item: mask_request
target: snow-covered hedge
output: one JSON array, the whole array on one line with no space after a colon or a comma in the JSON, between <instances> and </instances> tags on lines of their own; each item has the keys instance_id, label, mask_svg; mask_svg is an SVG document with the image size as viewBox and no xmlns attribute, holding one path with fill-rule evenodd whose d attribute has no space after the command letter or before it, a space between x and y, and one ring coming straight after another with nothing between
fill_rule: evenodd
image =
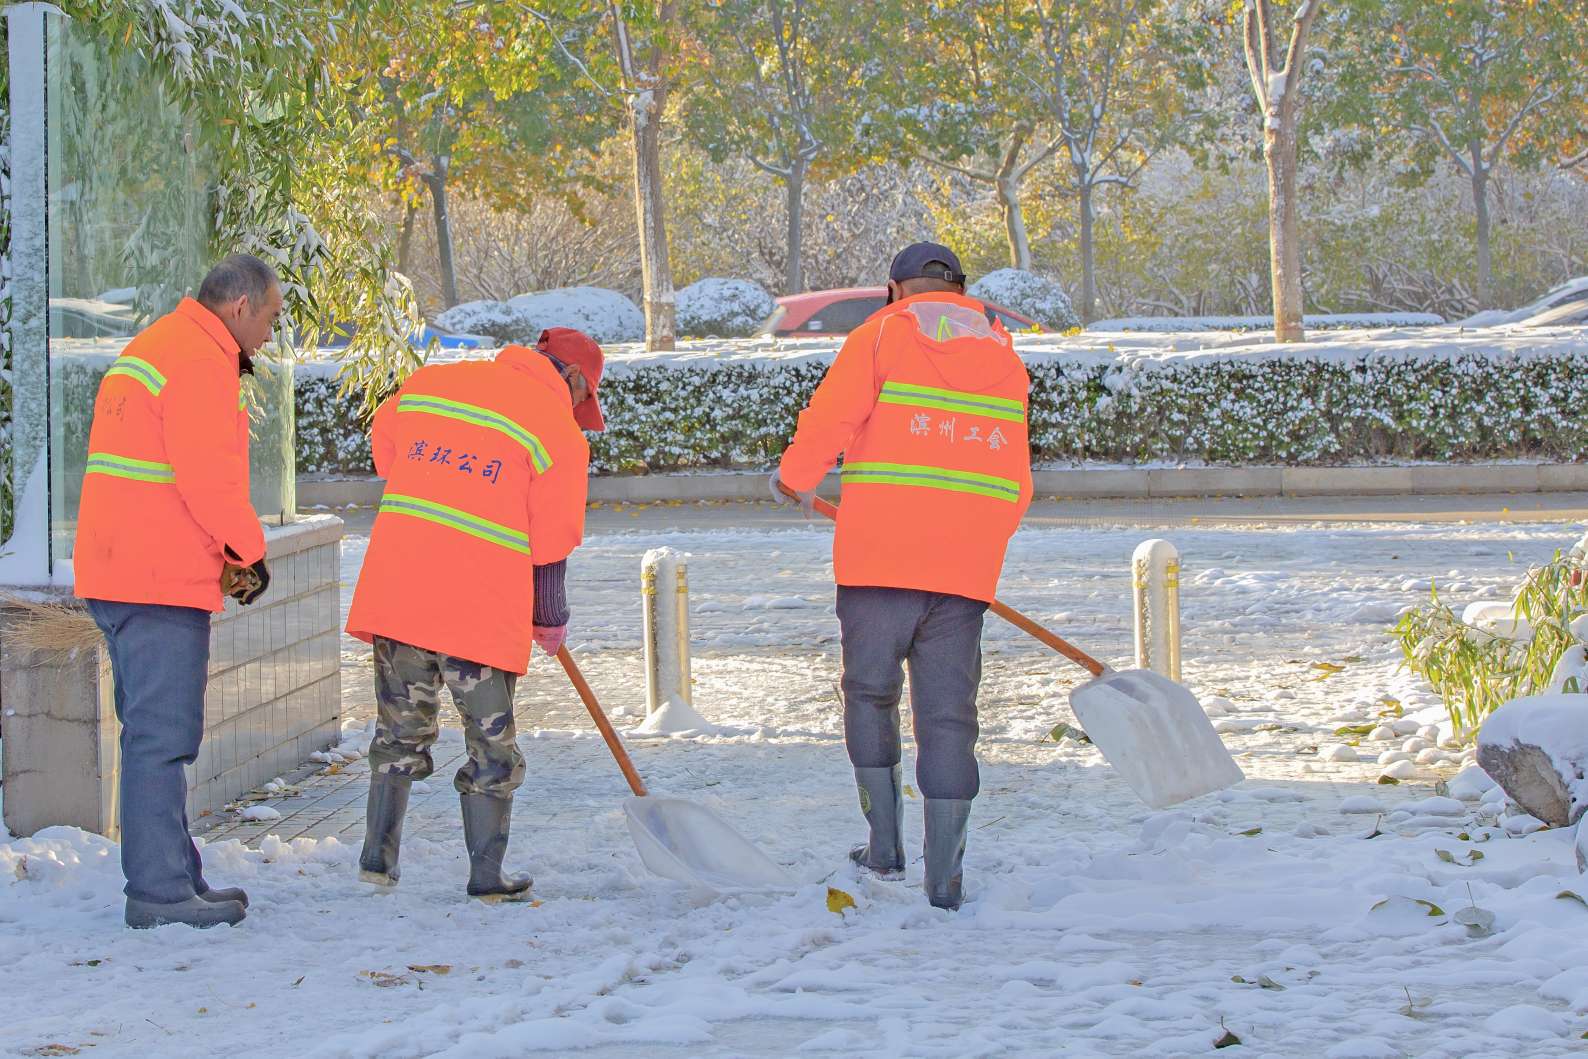
<instances>
[{"instance_id":1,"label":"snow-covered hedge","mask_svg":"<svg viewBox=\"0 0 1588 1059\"><path fill-rule=\"evenodd\" d=\"M1137 331L1142 332L1249 331L1273 330L1274 324L1273 316L1154 316L1104 319L1088 325L1087 330L1097 332ZM1311 314L1303 316L1306 330L1341 330L1435 326L1445 323L1444 318L1436 314L1408 312Z\"/></svg>"},{"instance_id":2,"label":"snow-covered hedge","mask_svg":"<svg viewBox=\"0 0 1588 1059\"><path fill-rule=\"evenodd\" d=\"M1370 355L1352 359L1193 357L1160 361L1103 361L1058 355L1032 356L1028 361L1033 383L1030 422L1033 456L1043 462L1188 460L1222 464L1330 464L1388 459L1461 460L1521 458L1570 461L1588 456L1588 351L1569 344L1559 352L1500 357L1470 351L1423 359ZM613 364L601 390L610 430L592 439L594 466L604 472L766 466L791 436L798 413L826 369L824 356L736 362L703 357L666 363ZM352 402L336 398L336 385L327 375L301 371L297 389L299 471L367 473L371 466L362 424L347 418Z\"/></svg>"},{"instance_id":3,"label":"snow-covered hedge","mask_svg":"<svg viewBox=\"0 0 1588 1059\"><path fill-rule=\"evenodd\" d=\"M446 310L436 318L440 326L454 332L488 335L503 342L533 343L544 329L557 326L577 328L603 344L637 341L644 337L644 316L630 299L618 292L594 287L583 286L522 294L505 302L489 301L467 302Z\"/></svg>"},{"instance_id":4,"label":"snow-covered hedge","mask_svg":"<svg viewBox=\"0 0 1588 1059\"><path fill-rule=\"evenodd\" d=\"M1068 297L1056 282L1024 270L1005 268L988 273L969 286L967 292L971 297L1013 310L1036 321L1048 330L1062 332L1080 327L1081 323Z\"/></svg>"},{"instance_id":5,"label":"snow-covered hedge","mask_svg":"<svg viewBox=\"0 0 1588 1059\"><path fill-rule=\"evenodd\" d=\"M684 287L676 292L676 325L679 336L704 337L740 337L754 334L759 326L773 311L775 303L771 295L757 283L748 280L708 277Z\"/></svg>"}]
</instances>

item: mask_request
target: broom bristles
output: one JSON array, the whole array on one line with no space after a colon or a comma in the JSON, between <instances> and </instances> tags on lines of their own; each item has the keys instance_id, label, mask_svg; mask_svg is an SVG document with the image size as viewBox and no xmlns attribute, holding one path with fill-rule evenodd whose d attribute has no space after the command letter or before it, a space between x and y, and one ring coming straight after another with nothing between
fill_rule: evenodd
<instances>
[{"instance_id":1,"label":"broom bristles","mask_svg":"<svg viewBox=\"0 0 1588 1059\"><path fill-rule=\"evenodd\" d=\"M23 649L41 654L46 662L59 661L80 651L97 649L102 642L102 635L91 617L82 609L62 604L34 602L13 597L0 597L0 604L21 613L6 627L4 635L9 642Z\"/></svg>"}]
</instances>

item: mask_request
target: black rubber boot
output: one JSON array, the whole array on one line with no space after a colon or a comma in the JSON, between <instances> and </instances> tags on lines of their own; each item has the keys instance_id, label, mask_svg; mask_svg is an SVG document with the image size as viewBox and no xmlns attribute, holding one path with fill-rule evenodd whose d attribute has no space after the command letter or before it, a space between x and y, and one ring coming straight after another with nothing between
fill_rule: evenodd
<instances>
[{"instance_id":1,"label":"black rubber boot","mask_svg":"<svg viewBox=\"0 0 1588 1059\"><path fill-rule=\"evenodd\" d=\"M972 803L970 799L925 799L925 876L923 887L932 906L957 911L963 902L962 877L962 862L965 849L969 816Z\"/></svg>"},{"instance_id":2,"label":"black rubber boot","mask_svg":"<svg viewBox=\"0 0 1588 1059\"><path fill-rule=\"evenodd\" d=\"M368 799L365 838L359 861L359 877L361 881L384 887L396 887L400 876L398 863L402 828L412 783L411 777L377 773L371 775Z\"/></svg>"},{"instance_id":3,"label":"black rubber boot","mask_svg":"<svg viewBox=\"0 0 1588 1059\"><path fill-rule=\"evenodd\" d=\"M532 880L527 874L503 874L502 866L508 842L513 799L476 794L464 794L460 797L466 844L470 858L470 877L467 889L468 895L488 902L529 900Z\"/></svg>"},{"instance_id":4,"label":"black rubber boot","mask_svg":"<svg viewBox=\"0 0 1588 1059\"><path fill-rule=\"evenodd\" d=\"M249 906L249 900L245 891L237 886L227 888L211 888L198 895L201 899L213 903L235 902L241 905L246 910Z\"/></svg>"},{"instance_id":5,"label":"black rubber boot","mask_svg":"<svg viewBox=\"0 0 1588 1059\"><path fill-rule=\"evenodd\" d=\"M905 868L902 828L902 765L888 767L854 768L861 808L870 828L869 843L851 849L849 857L859 868L885 880L898 880L904 878Z\"/></svg>"},{"instance_id":6,"label":"black rubber boot","mask_svg":"<svg viewBox=\"0 0 1588 1059\"><path fill-rule=\"evenodd\" d=\"M242 905L234 901L219 902L211 901L195 896L184 901L165 904L144 901L128 897L125 904L124 921L129 928L144 929L177 924L203 929L223 924L234 925L242 921L246 914Z\"/></svg>"}]
</instances>

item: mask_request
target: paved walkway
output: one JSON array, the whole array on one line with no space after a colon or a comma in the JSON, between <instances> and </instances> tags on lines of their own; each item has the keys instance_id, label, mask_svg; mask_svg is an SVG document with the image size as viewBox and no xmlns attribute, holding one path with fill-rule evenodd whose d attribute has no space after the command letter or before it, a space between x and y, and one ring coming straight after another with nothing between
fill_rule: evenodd
<instances>
[{"instance_id":1,"label":"paved walkway","mask_svg":"<svg viewBox=\"0 0 1588 1059\"><path fill-rule=\"evenodd\" d=\"M1293 529L1320 523L1526 524L1571 522L1588 518L1588 493L1529 494L1507 495L1330 497L1184 500L1042 501L1033 506L1026 524L1041 527L1211 527L1274 524ZM195 830L211 841L236 838L254 846L269 834L283 839L336 837L347 843L361 842L368 769L361 760L333 768L312 764L285 778L299 793L267 802L282 815L272 821L242 822L233 812L198 820ZM689 504L604 505L591 509L586 527L592 539L628 533L663 534L675 531L794 528L803 522L798 513L769 503L706 502ZM443 839L456 836L458 807L450 778L462 762L462 741L444 737L435 749L436 770L427 792L414 795L409 833ZM582 729L588 722L557 681L529 680L518 696L520 733L537 726ZM635 706L634 676L641 661L637 649L600 651L585 663L596 686L621 693L608 707ZM363 722L372 716L373 698L367 648L344 637L342 673L346 717ZM374 513L364 508L341 511L351 535L367 535ZM772 663L764 649L728 651L751 670ZM456 719L449 704L442 709L444 732L456 736ZM785 652L772 647L773 655L806 654L823 649L808 643ZM571 825L581 807L558 805ZM357 570L345 570L344 593L350 592ZM697 647L697 667L708 649Z\"/></svg>"}]
</instances>

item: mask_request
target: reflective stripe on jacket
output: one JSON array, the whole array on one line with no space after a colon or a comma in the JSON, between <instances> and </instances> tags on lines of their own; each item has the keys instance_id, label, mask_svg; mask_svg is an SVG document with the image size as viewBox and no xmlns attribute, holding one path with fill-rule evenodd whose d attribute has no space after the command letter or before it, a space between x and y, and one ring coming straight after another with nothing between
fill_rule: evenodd
<instances>
[{"instance_id":1,"label":"reflective stripe on jacket","mask_svg":"<svg viewBox=\"0 0 1588 1059\"><path fill-rule=\"evenodd\" d=\"M462 362L420 368L375 414L372 443L377 471L387 482L350 610L348 632L368 642L376 635L520 674L527 669L532 644L533 566L564 560L582 539L588 472L588 446L573 417L569 388L544 355L511 345L492 362Z\"/></svg>"},{"instance_id":2,"label":"reflective stripe on jacket","mask_svg":"<svg viewBox=\"0 0 1588 1059\"><path fill-rule=\"evenodd\" d=\"M73 560L76 591L80 596L118 602L163 604L219 611L222 606L220 579L225 547L248 565L265 555L264 533L249 500L249 422L239 386L239 347L220 319L193 299L184 299L173 312L158 320L133 339L104 375L95 402Z\"/></svg>"},{"instance_id":3,"label":"reflective stripe on jacket","mask_svg":"<svg viewBox=\"0 0 1588 1059\"><path fill-rule=\"evenodd\" d=\"M1008 543L1030 503L1032 486L1026 416L1030 380L1005 330L989 320L979 301L948 293L929 293L902 300L876 313L849 336L799 421L798 431L781 460L781 479L796 490L814 489L843 453L842 498L834 545L834 576L841 585L910 588L992 600Z\"/></svg>"}]
</instances>

